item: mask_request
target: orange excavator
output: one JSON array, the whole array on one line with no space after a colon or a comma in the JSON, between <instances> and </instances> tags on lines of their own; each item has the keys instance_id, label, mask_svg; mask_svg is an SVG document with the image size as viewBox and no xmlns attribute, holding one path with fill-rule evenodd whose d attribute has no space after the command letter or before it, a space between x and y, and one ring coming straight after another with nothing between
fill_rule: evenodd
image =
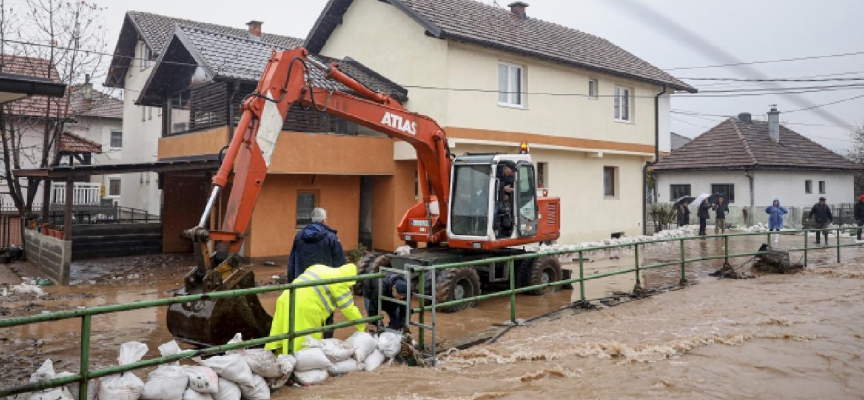
<instances>
[{"instance_id":1,"label":"orange excavator","mask_svg":"<svg viewBox=\"0 0 864 400\"><path fill-rule=\"evenodd\" d=\"M483 263L484 258L525 254L524 245L555 240L559 237L560 203L559 198L538 196L533 165L525 142L518 154L468 154L456 157L451 155L444 130L430 117L408 111L393 98L372 90L338 69L338 63L324 64L302 47L273 53L256 90L242 102L242 116L212 184L212 191L199 224L183 233L194 242L198 265L185 278L184 286L176 295L184 295L255 287L254 273L241 267L240 250L248 231L254 207L262 187L285 119L292 104L311 107L411 144L416 149L422 199L405 214L397 228L399 235L412 251L364 258L358 266L360 272L372 272L382 266L404 268L408 265L432 265L450 262L477 261L477 265L443 271L438 277L436 297L440 302L479 295L481 283L509 282L509 271L505 263ZM206 299L197 302L171 305L167 318L169 331L179 340L198 345L224 344L239 331L246 338L267 337L272 320L255 295L223 299ZM561 279L561 267L553 257L541 257L517 264L516 277L519 287ZM230 178L233 183L220 231L207 229L212 209ZM503 190L505 180L513 190Z\"/></svg>"}]
</instances>

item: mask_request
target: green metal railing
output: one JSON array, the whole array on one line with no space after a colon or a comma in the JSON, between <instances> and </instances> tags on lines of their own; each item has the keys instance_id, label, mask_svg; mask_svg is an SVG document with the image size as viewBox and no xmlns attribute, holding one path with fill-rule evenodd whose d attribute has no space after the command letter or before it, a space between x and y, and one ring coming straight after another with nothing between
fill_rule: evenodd
<instances>
[{"instance_id":1,"label":"green metal railing","mask_svg":"<svg viewBox=\"0 0 864 400\"><path fill-rule=\"evenodd\" d=\"M22 317L4 319L0 320L0 329L37 323L77 318L81 318L81 329L79 373L65 377L8 388L0 388L0 397L55 388L75 382L79 383L79 398L85 399L90 380L106 376L181 360L201 355L219 354L226 351L261 345L281 340L289 340L289 349L293 349L293 341L297 337L350 326L362 323L376 322L383 318L379 315L294 332L296 289L318 285L384 278L383 272L349 277L234 290L210 292L205 294L190 295L113 305L93 307L71 311L65 311ZM120 366L115 366L91 371L89 360L92 316L139 309L167 306L173 304L244 296L285 290L289 291L291 298L289 309L289 331L284 334L196 350L188 350L174 355L160 357Z\"/></svg>"},{"instance_id":2,"label":"green metal railing","mask_svg":"<svg viewBox=\"0 0 864 400\"><path fill-rule=\"evenodd\" d=\"M723 259L726 264L730 258L751 257L766 254L764 251L730 254L729 237L765 236L769 245L774 235L790 236L802 234L804 244L803 248L783 249L790 252L803 252L803 265L808 266L808 253L817 250L808 245L810 233L832 231L836 238L836 245L828 245L827 241L819 250L836 248L837 263L841 262L841 249L848 247L863 247L864 243L840 244L840 232L854 231L859 228L832 228L830 229L813 229L791 230L779 232L752 232L706 236L696 236L659 239L623 244L600 246L540 253L531 253L514 256L498 257L465 262L451 263L429 266L411 266L419 276L420 282L424 282L424 275L431 270L440 270L470 266L487 265L506 262L509 275L509 289L488 294L478 295L456 300L437 302L435 298L429 306L420 301L419 306L411 309L411 313L417 313L422 325L425 320L425 312L440 308L456 306L506 296L510 296L510 315L511 323L516 324L516 294L544 289L555 286L579 284L580 292L580 302L586 302L585 282L623 274L635 273L636 285L635 290L641 289L641 272L653 269L672 266L680 266L680 285L687 285L687 265L696 262ZM550 256L564 255L578 254L578 277L517 288L515 281L515 263L522 260ZM630 248L634 248L634 267L632 268L584 277L584 253L604 250ZM646 245L679 242L679 259L675 261L657 263L646 265L640 265L640 248ZM724 250L722 255L687 258L685 242L705 239L722 239ZM420 348L425 348L425 330L421 325L419 329L418 344ZM425 283L419 285L421 297L425 289Z\"/></svg>"}]
</instances>

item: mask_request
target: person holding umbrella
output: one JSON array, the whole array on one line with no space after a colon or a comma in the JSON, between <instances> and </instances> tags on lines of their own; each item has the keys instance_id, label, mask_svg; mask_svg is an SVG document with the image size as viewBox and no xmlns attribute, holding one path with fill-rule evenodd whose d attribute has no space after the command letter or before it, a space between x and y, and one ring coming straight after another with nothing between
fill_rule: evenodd
<instances>
[{"instance_id":1,"label":"person holding umbrella","mask_svg":"<svg viewBox=\"0 0 864 400\"><path fill-rule=\"evenodd\" d=\"M691 213L688 206L688 202L685 200L680 203L678 207L678 226L681 227L689 225L689 219Z\"/></svg>"},{"instance_id":2,"label":"person holding umbrella","mask_svg":"<svg viewBox=\"0 0 864 400\"><path fill-rule=\"evenodd\" d=\"M699 236L706 236L706 232L707 220L710 217L709 212L711 206L708 201L707 197L702 200L698 210L697 215L699 219Z\"/></svg>"}]
</instances>

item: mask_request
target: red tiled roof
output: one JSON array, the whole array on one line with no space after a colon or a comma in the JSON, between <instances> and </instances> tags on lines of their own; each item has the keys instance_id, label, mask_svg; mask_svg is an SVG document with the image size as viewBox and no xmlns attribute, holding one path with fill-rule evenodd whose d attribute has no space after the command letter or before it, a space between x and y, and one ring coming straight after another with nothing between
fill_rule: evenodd
<instances>
[{"instance_id":1,"label":"red tiled roof","mask_svg":"<svg viewBox=\"0 0 864 400\"><path fill-rule=\"evenodd\" d=\"M0 72L49 79L55 82L60 82L58 73L55 67L51 66L48 60L40 58L0 54ZM63 98L55 98L44 96L32 96L15 101L10 104L10 114L14 116L45 118L50 106L50 118L57 118L62 111L64 117L68 116L68 112L62 110Z\"/></svg>"},{"instance_id":2,"label":"red tiled roof","mask_svg":"<svg viewBox=\"0 0 864 400\"><path fill-rule=\"evenodd\" d=\"M101 144L95 142L80 136L68 132L64 132L61 136L59 148L59 152L64 153L92 153L101 154L102 150Z\"/></svg>"},{"instance_id":3,"label":"red tiled roof","mask_svg":"<svg viewBox=\"0 0 864 400\"><path fill-rule=\"evenodd\" d=\"M654 170L732 170L755 169L782 170L861 170L861 166L780 124L780 142L776 142L768 135L768 122L761 121L743 122L735 118L729 118L676 150L651 167Z\"/></svg>"},{"instance_id":4,"label":"red tiled roof","mask_svg":"<svg viewBox=\"0 0 864 400\"><path fill-rule=\"evenodd\" d=\"M70 106L75 116L105 118L122 119L123 115L123 101L93 88L93 98L89 100L84 99L82 86L76 86L73 91Z\"/></svg>"}]
</instances>

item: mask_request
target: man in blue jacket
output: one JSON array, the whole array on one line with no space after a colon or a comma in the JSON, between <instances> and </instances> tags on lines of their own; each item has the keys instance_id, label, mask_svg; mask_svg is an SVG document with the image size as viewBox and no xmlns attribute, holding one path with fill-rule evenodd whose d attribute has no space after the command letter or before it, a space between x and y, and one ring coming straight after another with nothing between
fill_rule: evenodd
<instances>
[{"instance_id":1,"label":"man in blue jacket","mask_svg":"<svg viewBox=\"0 0 864 400\"><path fill-rule=\"evenodd\" d=\"M347 263L343 248L337 236L337 232L326 225L327 214L324 208L314 208L311 214L312 223L303 228L295 237L289 258L287 282L292 282L305 272L308 267L319 264L335 268L341 267ZM323 334L326 339L332 337L332 331L328 331ZM325 324L329 325L333 323L332 313Z\"/></svg>"}]
</instances>

